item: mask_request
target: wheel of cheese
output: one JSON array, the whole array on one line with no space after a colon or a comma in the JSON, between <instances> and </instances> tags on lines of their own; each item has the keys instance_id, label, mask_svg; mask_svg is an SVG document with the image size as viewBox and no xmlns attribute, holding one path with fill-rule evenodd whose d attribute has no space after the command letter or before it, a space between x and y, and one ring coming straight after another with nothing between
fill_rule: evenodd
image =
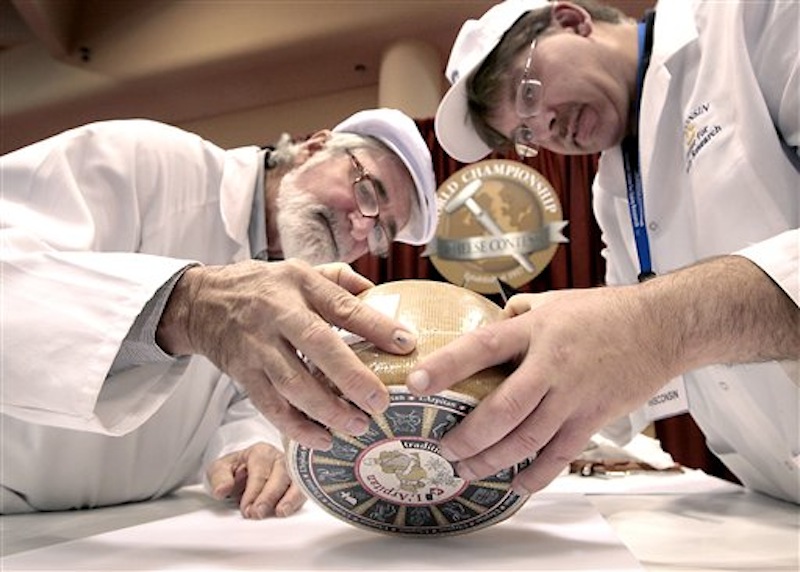
<instances>
[{"instance_id":1,"label":"wheel of cheese","mask_svg":"<svg viewBox=\"0 0 800 572\"><path fill-rule=\"evenodd\" d=\"M406 377L418 360L467 332L502 318L500 308L480 294L447 283L421 280L405 280L378 285L361 296L367 303L392 316L418 333L416 351L404 356L390 354L363 340L352 342L352 347L361 360L373 370L389 388L391 403L384 413L372 416L369 430L363 435L355 437L334 432L333 446L329 451L313 450L290 441L287 448L287 461L294 479L312 500L336 517L358 527L392 535L417 536L444 536L470 532L498 523L513 514L526 500L510 490L512 478L531 461L526 461L489 477L471 482L461 479L450 462L440 455L440 438L458 423L493 389L505 379L509 371L499 366L484 370L434 396L416 397L405 388Z\"/></svg>"}]
</instances>

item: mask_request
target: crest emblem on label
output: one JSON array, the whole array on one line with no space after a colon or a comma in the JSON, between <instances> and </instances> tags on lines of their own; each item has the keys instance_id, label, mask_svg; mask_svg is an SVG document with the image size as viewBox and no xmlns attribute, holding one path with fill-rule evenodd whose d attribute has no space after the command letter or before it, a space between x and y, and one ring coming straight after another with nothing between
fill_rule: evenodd
<instances>
[{"instance_id":1,"label":"crest emblem on label","mask_svg":"<svg viewBox=\"0 0 800 572\"><path fill-rule=\"evenodd\" d=\"M559 243L569 242L561 232L568 223L563 218L560 202L550 182L536 170L522 163L509 160L489 160L470 165L456 172L441 185L437 192L439 219L436 236L425 251L440 274L452 283L485 294L498 293L500 281L517 289L534 278L551 262Z\"/></svg>"}]
</instances>

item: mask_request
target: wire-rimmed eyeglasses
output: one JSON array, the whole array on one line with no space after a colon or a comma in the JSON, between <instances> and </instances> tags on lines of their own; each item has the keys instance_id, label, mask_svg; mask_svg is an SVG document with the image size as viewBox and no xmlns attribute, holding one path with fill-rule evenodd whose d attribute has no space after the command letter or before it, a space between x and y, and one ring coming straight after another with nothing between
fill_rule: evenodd
<instances>
[{"instance_id":1,"label":"wire-rimmed eyeglasses","mask_svg":"<svg viewBox=\"0 0 800 572\"><path fill-rule=\"evenodd\" d=\"M391 242L391 237L379 219L380 212L378 195L380 183L373 177L356 157L350 149L346 151L357 174L352 184L357 207L362 215L368 218L376 219L373 228L368 236L368 244L370 252L374 255L381 257L387 257Z\"/></svg>"},{"instance_id":2,"label":"wire-rimmed eyeglasses","mask_svg":"<svg viewBox=\"0 0 800 572\"><path fill-rule=\"evenodd\" d=\"M540 113L543 89L541 81L530 77L530 71L533 53L536 45L536 36L531 42L528 55L520 82L517 88L515 103L515 112L522 122L513 132L512 137L515 151L521 157L526 158L538 156L539 146L535 139L535 133L524 121Z\"/></svg>"}]
</instances>

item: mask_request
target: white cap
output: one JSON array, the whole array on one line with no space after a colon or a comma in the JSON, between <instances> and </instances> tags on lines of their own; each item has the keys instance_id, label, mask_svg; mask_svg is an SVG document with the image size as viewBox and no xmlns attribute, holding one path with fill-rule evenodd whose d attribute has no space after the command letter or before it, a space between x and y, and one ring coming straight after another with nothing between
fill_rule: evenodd
<instances>
[{"instance_id":1,"label":"white cap","mask_svg":"<svg viewBox=\"0 0 800 572\"><path fill-rule=\"evenodd\" d=\"M427 244L435 235L438 215L436 197L436 185L430 150L413 119L396 109L382 108L357 112L333 128L332 132L346 132L375 137L388 147L403 161L413 180L417 193L419 209L412 209L409 221L398 233L394 240L414 245Z\"/></svg>"},{"instance_id":2,"label":"white cap","mask_svg":"<svg viewBox=\"0 0 800 572\"><path fill-rule=\"evenodd\" d=\"M446 71L446 77L452 85L439 105L435 119L435 129L437 138L445 151L454 158L465 163L477 161L489 154L492 150L478 135L469 116L467 98L467 82L500 41L509 28L524 14L529 11L544 8L549 4L548 0L506 0L490 8L479 20L471 19L464 23L453 45Z\"/></svg>"}]
</instances>

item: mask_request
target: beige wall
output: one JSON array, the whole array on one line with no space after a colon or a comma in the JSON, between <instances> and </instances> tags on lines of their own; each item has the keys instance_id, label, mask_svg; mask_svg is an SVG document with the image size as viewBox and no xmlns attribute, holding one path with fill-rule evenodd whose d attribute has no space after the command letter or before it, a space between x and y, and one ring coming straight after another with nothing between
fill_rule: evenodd
<instances>
[{"instance_id":1,"label":"beige wall","mask_svg":"<svg viewBox=\"0 0 800 572\"><path fill-rule=\"evenodd\" d=\"M295 136L304 136L322 128L329 128L356 111L367 108L374 107L378 104L378 85L364 88L270 106L182 123L178 126L201 135L223 147L232 147L253 144L265 145L275 142L280 135L285 132Z\"/></svg>"},{"instance_id":2,"label":"beige wall","mask_svg":"<svg viewBox=\"0 0 800 572\"><path fill-rule=\"evenodd\" d=\"M205 2L120 0L0 0L0 154L75 126L97 120L124 117L150 117L200 132L223 146L269 142L281 133L304 134L334 123L355 110L380 105L399 107L415 118L430 117L440 97L445 65L457 32L465 20L481 16L496 0L401 1L369 0L337 0ZM654 0L608 0L630 14L637 15Z\"/></svg>"},{"instance_id":3,"label":"beige wall","mask_svg":"<svg viewBox=\"0 0 800 572\"><path fill-rule=\"evenodd\" d=\"M201 135L223 147L232 147L250 144L271 144L284 132L296 136L304 136L323 128L330 128L356 111L383 106L397 108L416 118L432 117L445 88L445 82L442 72L444 56L432 46L421 41L407 42L403 41L390 46L382 56L378 84L345 91L287 102L181 123L177 126Z\"/></svg>"}]
</instances>

